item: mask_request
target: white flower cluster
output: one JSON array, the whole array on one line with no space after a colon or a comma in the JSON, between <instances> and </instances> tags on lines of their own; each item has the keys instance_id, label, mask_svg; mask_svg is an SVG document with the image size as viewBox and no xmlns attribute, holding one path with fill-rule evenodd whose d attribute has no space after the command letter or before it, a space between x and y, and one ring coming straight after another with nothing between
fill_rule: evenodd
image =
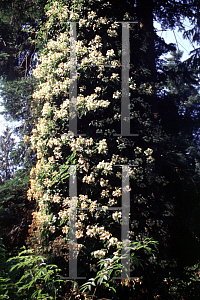
<instances>
[{"instance_id":1,"label":"white flower cluster","mask_svg":"<svg viewBox=\"0 0 200 300\"><path fill-rule=\"evenodd\" d=\"M88 195L86 195L80 194L79 196L79 200L82 201L87 201L88 199Z\"/></svg>"},{"instance_id":2,"label":"white flower cluster","mask_svg":"<svg viewBox=\"0 0 200 300\"><path fill-rule=\"evenodd\" d=\"M78 239L84 236L83 231L81 230L77 230L75 235L77 239Z\"/></svg>"},{"instance_id":3,"label":"white flower cluster","mask_svg":"<svg viewBox=\"0 0 200 300\"><path fill-rule=\"evenodd\" d=\"M115 199L111 199L111 197L108 202L109 207L110 206L112 206L118 203L117 202Z\"/></svg>"},{"instance_id":4,"label":"white flower cluster","mask_svg":"<svg viewBox=\"0 0 200 300\"><path fill-rule=\"evenodd\" d=\"M108 247L108 250L111 246L115 246L118 245L118 241L119 242L117 238L113 237L112 236L109 240L109 243L107 247Z\"/></svg>"},{"instance_id":5,"label":"white flower cluster","mask_svg":"<svg viewBox=\"0 0 200 300\"><path fill-rule=\"evenodd\" d=\"M106 252L106 250L102 249L100 250L94 251L93 254L95 258L102 259L104 256L105 258Z\"/></svg>"},{"instance_id":6,"label":"white flower cluster","mask_svg":"<svg viewBox=\"0 0 200 300\"><path fill-rule=\"evenodd\" d=\"M70 15L69 19L75 21L73 20L78 20L79 16L79 14L71 11L70 14Z\"/></svg>"},{"instance_id":7,"label":"white flower cluster","mask_svg":"<svg viewBox=\"0 0 200 300\"><path fill-rule=\"evenodd\" d=\"M83 157L84 156L80 156L78 159L79 169L80 173L83 173L83 169L85 172L88 172L89 168L89 163L87 162L86 161Z\"/></svg>"},{"instance_id":8,"label":"white flower cluster","mask_svg":"<svg viewBox=\"0 0 200 300\"><path fill-rule=\"evenodd\" d=\"M91 183L95 182L95 180L94 173L91 173L88 177L87 173L83 178L82 180L83 184L85 181L87 184L91 184Z\"/></svg>"},{"instance_id":9,"label":"white flower cluster","mask_svg":"<svg viewBox=\"0 0 200 300\"><path fill-rule=\"evenodd\" d=\"M100 178L100 186L103 187L108 186L108 184L109 180L105 180L102 178Z\"/></svg>"},{"instance_id":10,"label":"white flower cluster","mask_svg":"<svg viewBox=\"0 0 200 300\"><path fill-rule=\"evenodd\" d=\"M116 37L118 35L116 30L111 28L110 28L107 30L108 36L112 37Z\"/></svg>"},{"instance_id":11,"label":"white flower cluster","mask_svg":"<svg viewBox=\"0 0 200 300\"><path fill-rule=\"evenodd\" d=\"M67 33L65 31L64 33L60 33L59 36L58 36L56 41L51 39L51 40L48 41L47 45L47 49L51 50L52 51L61 51L65 50L69 51L69 47L65 47L68 46L67 43L67 42L69 38Z\"/></svg>"},{"instance_id":12,"label":"white flower cluster","mask_svg":"<svg viewBox=\"0 0 200 300\"><path fill-rule=\"evenodd\" d=\"M55 145L55 146L59 146L60 148L61 144L60 139L58 138L50 138L47 143L47 146L51 148Z\"/></svg>"},{"instance_id":13,"label":"white flower cluster","mask_svg":"<svg viewBox=\"0 0 200 300\"><path fill-rule=\"evenodd\" d=\"M76 43L76 54L79 55L77 54L81 55L85 55L87 52L87 47L85 46L83 41L82 40L78 40Z\"/></svg>"},{"instance_id":14,"label":"white flower cluster","mask_svg":"<svg viewBox=\"0 0 200 300\"><path fill-rule=\"evenodd\" d=\"M106 190L103 189L101 192L101 197L104 198L108 198L109 196L109 190L108 189Z\"/></svg>"},{"instance_id":15,"label":"white flower cluster","mask_svg":"<svg viewBox=\"0 0 200 300\"><path fill-rule=\"evenodd\" d=\"M63 220L67 219L69 215L69 209L63 209L65 210L60 210L58 213L59 217Z\"/></svg>"},{"instance_id":16,"label":"white flower cluster","mask_svg":"<svg viewBox=\"0 0 200 300\"><path fill-rule=\"evenodd\" d=\"M152 149L148 148L148 149L144 151L144 153L147 157L148 156L152 155L153 151Z\"/></svg>"},{"instance_id":17,"label":"white flower cluster","mask_svg":"<svg viewBox=\"0 0 200 300\"><path fill-rule=\"evenodd\" d=\"M95 93L97 93L101 91L101 87L96 87L95 89Z\"/></svg>"},{"instance_id":18,"label":"white flower cluster","mask_svg":"<svg viewBox=\"0 0 200 300\"><path fill-rule=\"evenodd\" d=\"M94 212L96 210L97 206L97 200L93 201L91 201L91 203L89 207L89 210L90 212Z\"/></svg>"},{"instance_id":19,"label":"white flower cluster","mask_svg":"<svg viewBox=\"0 0 200 300\"><path fill-rule=\"evenodd\" d=\"M59 194L55 194L53 197L52 202L56 203L60 203L61 200L61 196Z\"/></svg>"},{"instance_id":20,"label":"white flower cluster","mask_svg":"<svg viewBox=\"0 0 200 300\"><path fill-rule=\"evenodd\" d=\"M39 121L38 125L37 123L37 128L38 132L42 133L40 134L43 135L48 131L48 123L46 119L44 118L40 118ZM37 146L39 146L39 145L37 142Z\"/></svg>"},{"instance_id":21,"label":"white flower cluster","mask_svg":"<svg viewBox=\"0 0 200 300\"><path fill-rule=\"evenodd\" d=\"M64 226L63 228L62 226L62 233L64 234L68 234L69 230L69 227L68 226Z\"/></svg>"},{"instance_id":22,"label":"white flower cluster","mask_svg":"<svg viewBox=\"0 0 200 300\"><path fill-rule=\"evenodd\" d=\"M134 150L135 154L137 155L142 153L142 148L138 147L137 146Z\"/></svg>"},{"instance_id":23,"label":"white flower cluster","mask_svg":"<svg viewBox=\"0 0 200 300\"><path fill-rule=\"evenodd\" d=\"M107 174L111 174L113 169L112 164L112 162L104 162L104 160L100 162L99 162L97 166L97 169L101 169L99 170L103 169L102 173L103 172L107 177Z\"/></svg>"},{"instance_id":24,"label":"white flower cluster","mask_svg":"<svg viewBox=\"0 0 200 300\"><path fill-rule=\"evenodd\" d=\"M49 231L53 233L54 233L56 228L55 229L55 225L52 225L49 227Z\"/></svg>"},{"instance_id":25,"label":"white flower cluster","mask_svg":"<svg viewBox=\"0 0 200 300\"><path fill-rule=\"evenodd\" d=\"M63 201L63 205L62 203L63 207L68 207L70 203L70 200L68 196L67 199L66 197Z\"/></svg>"},{"instance_id":26,"label":"white flower cluster","mask_svg":"<svg viewBox=\"0 0 200 300\"><path fill-rule=\"evenodd\" d=\"M79 218L82 222L83 221L86 219L87 215L83 213L82 212L79 216Z\"/></svg>"},{"instance_id":27,"label":"white flower cluster","mask_svg":"<svg viewBox=\"0 0 200 300\"><path fill-rule=\"evenodd\" d=\"M129 87L131 88L129 89L136 90L136 87L137 89L136 83L131 83Z\"/></svg>"},{"instance_id":28,"label":"white flower cluster","mask_svg":"<svg viewBox=\"0 0 200 300\"><path fill-rule=\"evenodd\" d=\"M42 112L42 116L48 115L49 111L50 113L51 107L50 103L46 102L43 107Z\"/></svg>"},{"instance_id":29,"label":"white flower cluster","mask_svg":"<svg viewBox=\"0 0 200 300\"><path fill-rule=\"evenodd\" d=\"M84 137L79 136L79 137L75 139L70 143L71 151L76 151L74 150L81 152L83 151L85 146L92 146L93 144L93 140L92 138L88 139L82 138Z\"/></svg>"},{"instance_id":30,"label":"white flower cluster","mask_svg":"<svg viewBox=\"0 0 200 300\"><path fill-rule=\"evenodd\" d=\"M81 94L78 95L77 100L77 105L84 106L87 110L88 111L92 111L90 110L96 111L99 107L106 108L109 106L110 102L111 101L105 100L97 100L98 95L95 93L92 94L85 97Z\"/></svg>"},{"instance_id":31,"label":"white flower cluster","mask_svg":"<svg viewBox=\"0 0 200 300\"><path fill-rule=\"evenodd\" d=\"M110 80L115 80L119 81L120 79L120 77L118 73L112 73L111 78L110 76Z\"/></svg>"},{"instance_id":32,"label":"white flower cluster","mask_svg":"<svg viewBox=\"0 0 200 300\"><path fill-rule=\"evenodd\" d=\"M92 226L94 225L88 225L86 229L86 235L90 237L96 237L98 234L100 238L100 240L105 240L105 239L109 240L112 235L111 233L105 230L103 226L101 227L96 226L98 225Z\"/></svg>"},{"instance_id":33,"label":"white flower cluster","mask_svg":"<svg viewBox=\"0 0 200 300\"><path fill-rule=\"evenodd\" d=\"M44 193L43 196L43 200L46 201L51 201L52 197L50 194L46 193Z\"/></svg>"},{"instance_id":34,"label":"white flower cluster","mask_svg":"<svg viewBox=\"0 0 200 300\"><path fill-rule=\"evenodd\" d=\"M115 186L115 191L112 192L113 197L120 197L122 194L122 188L116 188Z\"/></svg>"},{"instance_id":35,"label":"white flower cluster","mask_svg":"<svg viewBox=\"0 0 200 300\"><path fill-rule=\"evenodd\" d=\"M119 223L120 223L120 220L122 216L122 213L117 211L113 213L112 216L113 220Z\"/></svg>"},{"instance_id":36,"label":"white flower cluster","mask_svg":"<svg viewBox=\"0 0 200 300\"><path fill-rule=\"evenodd\" d=\"M101 153L105 153L106 154L108 150L107 148L107 144L106 139L102 139L104 140L100 140L97 148L99 155Z\"/></svg>"},{"instance_id":37,"label":"white flower cluster","mask_svg":"<svg viewBox=\"0 0 200 300\"><path fill-rule=\"evenodd\" d=\"M106 55L108 59L115 56L114 50L112 49L108 50L107 49Z\"/></svg>"},{"instance_id":38,"label":"white flower cluster","mask_svg":"<svg viewBox=\"0 0 200 300\"><path fill-rule=\"evenodd\" d=\"M62 156L61 147L55 147L53 150L54 155L56 159L60 159Z\"/></svg>"},{"instance_id":39,"label":"white flower cluster","mask_svg":"<svg viewBox=\"0 0 200 300\"><path fill-rule=\"evenodd\" d=\"M88 11L88 19L94 19L96 15L97 14L93 11Z\"/></svg>"},{"instance_id":40,"label":"white flower cluster","mask_svg":"<svg viewBox=\"0 0 200 300\"><path fill-rule=\"evenodd\" d=\"M93 51L92 49L89 53L89 63L96 65L101 65L105 63L105 58L102 53L101 51L97 51L95 48Z\"/></svg>"}]
</instances>

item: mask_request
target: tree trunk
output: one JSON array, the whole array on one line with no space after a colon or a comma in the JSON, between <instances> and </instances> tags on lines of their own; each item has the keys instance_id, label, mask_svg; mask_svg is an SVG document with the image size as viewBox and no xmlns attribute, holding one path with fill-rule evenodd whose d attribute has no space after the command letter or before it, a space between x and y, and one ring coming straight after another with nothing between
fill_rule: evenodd
<instances>
[{"instance_id":1,"label":"tree trunk","mask_svg":"<svg viewBox=\"0 0 200 300\"><path fill-rule=\"evenodd\" d=\"M146 47L146 51L143 56L142 60L146 68L151 72L149 76L147 76L147 80L151 83L152 82L156 82L156 74L155 53L154 36L153 15L153 0L137 0L136 3L136 12L137 20L139 21L140 31L140 35L143 40Z\"/></svg>"}]
</instances>

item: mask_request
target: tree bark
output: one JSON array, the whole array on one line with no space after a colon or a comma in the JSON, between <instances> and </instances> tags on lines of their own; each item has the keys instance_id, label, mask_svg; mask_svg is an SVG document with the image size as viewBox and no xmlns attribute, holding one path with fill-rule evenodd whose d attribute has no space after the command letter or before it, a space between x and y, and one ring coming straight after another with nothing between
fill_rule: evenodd
<instances>
[{"instance_id":1,"label":"tree bark","mask_svg":"<svg viewBox=\"0 0 200 300\"><path fill-rule=\"evenodd\" d=\"M146 51L143 56L142 59L145 66L150 72L150 76L147 76L147 80L151 83L152 82L156 82L156 72L155 53L154 36L153 15L153 0L137 0L136 3L136 15L137 19L139 22L139 29L140 35L143 40L145 45L146 45Z\"/></svg>"}]
</instances>

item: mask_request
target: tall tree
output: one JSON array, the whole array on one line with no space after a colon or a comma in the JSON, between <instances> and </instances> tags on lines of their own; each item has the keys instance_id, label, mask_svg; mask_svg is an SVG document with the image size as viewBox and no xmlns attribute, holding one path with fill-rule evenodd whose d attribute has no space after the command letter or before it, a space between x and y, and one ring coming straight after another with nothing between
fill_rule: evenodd
<instances>
[{"instance_id":1,"label":"tall tree","mask_svg":"<svg viewBox=\"0 0 200 300\"><path fill-rule=\"evenodd\" d=\"M3 135L0 136L0 176L1 184L6 180L10 179L14 173L16 167L14 164L12 155L14 151L15 147L15 142L13 136L12 138L12 133L9 127L5 127L7 128L3 131Z\"/></svg>"},{"instance_id":2,"label":"tall tree","mask_svg":"<svg viewBox=\"0 0 200 300\"><path fill-rule=\"evenodd\" d=\"M33 68L35 59L34 56L37 50L37 45L30 40L34 38L35 32L38 28L39 22L43 21L44 15L44 9L46 2L45 0L40 0L28 1L20 0L14 1L2 0L0 6L0 22L1 24L0 29L0 47L1 53L0 74L6 76L7 79L15 79L21 77L29 77L31 68Z\"/></svg>"},{"instance_id":3,"label":"tall tree","mask_svg":"<svg viewBox=\"0 0 200 300\"><path fill-rule=\"evenodd\" d=\"M156 65L160 48L155 44L157 40L153 28L153 16L159 15L158 6L165 8L165 25L174 26L186 12L182 5L175 6L175 0L169 3L146 1L136 1L136 6L128 2L123 5L118 1L103 2L95 1L87 1L68 3L60 3L52 1L47 12L47 23L40 33L45 46L40 58L40 63L33 74L40 80L39 88L34 94L34 100L39 113L32 138L33 145L37 151L38 162L31 172L31 187L27 196L38 200L38 211L35 212L29 242L38 252L43 251L52 258L52 254L57 256L56 262L62 266L63 274L68 274L68 257L66 253L69 246L70 220L69 177L72 176L70 166L76 165L77 195L77 222L76 237L79 245L78 272L80 276L95 276L93 266L101 257L112 257L114 252L119 252L121 236L120 231L120 222L121 214L117 209L112 213L105 210L109 207L121 206L123 172L118 165L130 165L130 200L130 239L138 241L150 236L160 241L160 254L150 258L144 256L145 264L144 270L133 270L133 276L138 276L141 284L137 286L136 296L143 295L143 299L152 299L157 295L168 300L169 292L166 278L175 265L179 264L178 271L186 256L178 257L178 253L170 255L171 246L170 239L175 241L173 233L173 215L177 213L180 198L178 194L182 188L181 178L185 172L175 173L180 166L165 153L176 151L175 147L169 150L170 136L163 131L159 123L161 121L149 104L161 101L162 97L154 87L157 78ZM129 78L131 118L131 127L138 136L124 137L121 132L121 87L119 66L121 65L121 31L120 21L131 21L139 21L136 25L132 25L132 32L130 37L131 63ZM69 129L70 89L70 27L69 21L78 22L77 33L78 42L76 46L78 94L77 101L78 123L78 136L68 134ZM179 14L177 18L167 19L170 6ZM180 231L176 232L180 240L183 235ZM105 68L103 64L111 64L112 68ZM191 189L190 181L186 199ZM193 166L190 175L196 173ZM117 138L113 133L122 134ZM198 241L194 247L200 247ZM181 214L185 216L184 208ZM144 8L149 7L148 13ZM85 138L79 134L86 134ZM190 241L194 240L190 235Z\"/></svg>"},{"instance_id":4,"label":"tall tree","mask_svg":"<svg viewBox=\"0 0 200 300\"><path fill-rule=\"evenodd\" d=\"M167 117L163 108L163 103L171 104L172 113L182 120L178 111L182 100L178 97L166 97L163 92L164 84L159 91L157 83L163 77L158 73L162 67L158 57L170 48L160 39L156 35L153 25L153 19L159 20L163 27L169 28L181 24L183 16L195 17L194 13L197 9L197 1L152 1L142 0L125 2L122 6L121 1L85 1L79 2L73 1L49 1L47 8L47 21L39 32L38 38L43 46L39 65L33 73L40 83L34 94L35 126L31 140L37 152L37 165L31 172L31 187L27 196L38 200L38 210L34 214L34 219L30 231L30 243L39 252L44 252L50 257L57 256L56 262L62 266L63 275L68 273L68 258L66 252L69 242L70 222L69 179L70 165L76 165L78 193L78 220L76 234L79 244L78 271L79 275L95 276L94 266L100 257L112 257L114 252L120 252L120 214L117 210L112 213L105 211L107 206L121 206L122 182L122 171L118 165L125 164L131 165L130 170L131 201L130 212L131 240L139 240L148 237L153 237L160 241L160 255L149 257L144 256L145 265L143 269L132 270L133 276L138 276L140 284L135 283L136 287L135 296L150 299L159 296L164 299L169 299L169 271L174 270L178 272L184 267L191 252L187 250L178 253L176 240L185 242L183 227L191 243L198 249L198 233L191 237L188 216L188 199L196 197L195 193L190 192L198 187L191 184L195 174L195 156L191 157L191 169L185 173L188 160L186 155L183 163L177 162L180 146L183 153L188 147L188 142L182 146L177 138L179 132L186 134L182 125L178 133L166 122ZM131 132L139 135L135 137L116 137L112 133L121 134L121 85L120 81L121 51L121 28L120 21L137 21L136 25L131 25L130 45L131 51L130 86ZM70 26L69 21L78 21L77 34L78 41L76 46L78 66L77 74L78 88L77 106L78 114L78 134L85 133L86 137L68 135L69 127L70 88ZM30 75L29 70L34 56L31 50L17 51L13 48L4 48L2 69L7 78L12 78ZM16 96L21 102L18 112L30 106L24 105L23 99L28 99L23 91L21 96ZM192 141L191 131L187 131L187 141ZM178 219L178 207L182 207L181 218ZM17 71L14 77L11 71L15 66ZM22 40L26 42L31 33L26 33L26 37ZM197 257L196 255L188 261L192 264ZM112 68L104 68L104 64L112 64ZM27 43L13 42L21 47ZM14 26L12 41L16 41ZM173 235L173 227L178 224L177 229ZM120 290L119 299L125 296ZM20 25L19 37L23 36ZM169 87L171 76L167 77ZM189 111L190 121L193 113ZM166 132L162 130L161 123ZM22 25L27 26L27 21ZM131 296L129 291L126 296Z\"/></svg>"}]
</instances>

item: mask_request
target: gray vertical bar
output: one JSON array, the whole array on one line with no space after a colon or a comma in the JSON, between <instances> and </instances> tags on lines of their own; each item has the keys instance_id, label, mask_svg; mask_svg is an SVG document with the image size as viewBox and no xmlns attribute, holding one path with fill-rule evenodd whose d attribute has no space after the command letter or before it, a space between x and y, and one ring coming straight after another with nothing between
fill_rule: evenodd
<instances>
[{"instance_id":1,"label":"gray vertical bar","mask_svg":"<svg viewBox=\"0 0 200 300\"><path fill-rule=\"evenodd\" d=\"M121 109L121 131L122 135L130 135L130 114L129 87L129 80L130 60L130 54L129 27L129 23L122 22L122 58L121 83L122 92Z\"/></svg>"},{"instance_id":2,"label":"gray vertical bar","mask_svg":"<svg viewBox=\"0 0 200 300\"><path fill-rule=\"evenodd\" d=\"M63 279L87 279L84 277L77 277L77 260L78 252L77 248L76 227L76 214L77 194L77 184L76 169L76 165L70 165L69 174L70 174L69 181L69 191L70 203L69 224L69 277L63 277Z\"/></svg>"},{"instance_id":3,"label":"gray vertical bar","mask_svg":"<svg viewBox=\"0 0 200 300\"><path fill-rule=\"evenodd\" d=\"M130 256L130 252L129 225L130 205L130 174L129 165L120 165L122 168L122 208L121 206L122 214L122 220L121 233L122 247L121 254L123 257L121 261L122 268L121 273L121 277L115 277L112 279L122 279L131 278L130 275L130 262L131 264ZM118 209L120 208L115 208Z\"/></svg>"},{"instance_id":4,"label":"gray vertical bar","mask_svg":"<svg viewBox=\"0 0 200 300\"><path fill-rule=\"evenodd\" d=\"M121 277L124 278L130 278L130 249L126 248L130 246L129 233L129 222L130 206L130 202L129 181L129 169L128 165L122 165L122 225L121 229L122 249L121 254L125 256L125 257L122 261L122 270Z\"/></svg>"},{"instance_id":5,"label":"gray vertical bar","mask_svg":"<svg viewBox=\"0 0 200 300\"><path fill-rule=\"evenodd\" d=\"M69 230L69 278L77 278L77 240L75 235L76 231L76 211L77 193L77 189L76 170L76 166L74 165L70 165L70 169L69 174L70 172L69 185L69 193L70 201Z\"/></svg>"},{"instance_id":6,"label":"gray vertical bar","mask_svg":"<svg viewBox=\"0 0 200 300\"><path fill-rule=\"evenodd\" d=\"M121 102L121 134L113 134L116 136L138 136L138 134L131 134L130 131L130 110L129 89L129 80L130 60L130 37L129 26L129 22L121 22L122 24L122 60L121 81L122 97Z\"/></svg>"},{"instance_id":7,"label":"gray vertical bar","mask_svg":"<svg viewBox=\"0 0 200 300\"><path fill-rule=\"evenodd\" d=\"M69 132L71 132L75 135L77 135L77 68L76 49L76 43L77 37L76 26L76 22L70 22L70 78L69 97L70 101L69 110Z\"/></svg>"}]
</instances>

